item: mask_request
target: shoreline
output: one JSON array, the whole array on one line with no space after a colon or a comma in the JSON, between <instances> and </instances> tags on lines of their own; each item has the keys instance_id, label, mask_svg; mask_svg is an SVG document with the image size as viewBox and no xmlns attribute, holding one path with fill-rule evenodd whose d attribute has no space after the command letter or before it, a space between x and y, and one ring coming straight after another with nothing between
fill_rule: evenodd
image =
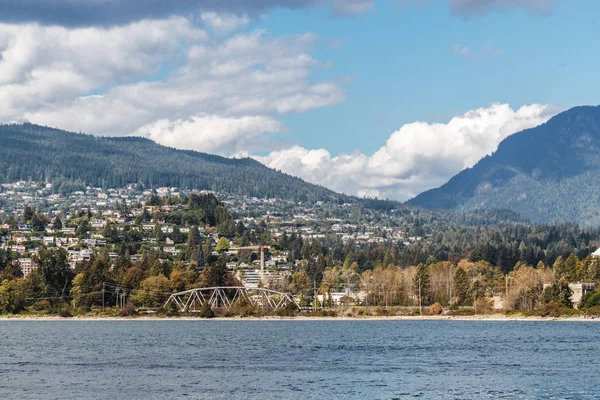
<instances>
[{"instance_id":1,"label":"shoreline","mask_svg":"<svg viewBox=\"0 0 600 400\"><path fill-rule=\"evenodd\" d=\"M105 316L76 316L72 317L48 316L0 316L0 322L5 321L72 321L76 322L87 321L199 321L253 321L257 322L264 321L467 321L502 322L600 322L600 318L566 317L510 317L498 315L462 316L445 316L392 316L340 317L303 316L293 317L220 317L207 319L196 317L169 317L147 316L127 317Z\"/></svg>"}]
</instances>

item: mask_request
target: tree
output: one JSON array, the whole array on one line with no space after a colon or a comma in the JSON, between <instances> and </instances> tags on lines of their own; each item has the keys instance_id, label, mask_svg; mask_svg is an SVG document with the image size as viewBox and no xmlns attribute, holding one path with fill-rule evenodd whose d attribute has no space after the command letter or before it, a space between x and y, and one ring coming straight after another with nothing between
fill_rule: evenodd
<instances>
[{"instance_id":1,"label":"tree","mask_svg":"<svg viewBox=\"0 0 600 400\"><path fill-rule=\"evenodd\" d=\"M312 286L308 276L305 271L296 271L292 276L292 283L290 289L299 296L301 306L308 304L308 300L312 291Z\"/></svg>"},{"instance_id":2,"label":"tree","mask_svg":"<svg viewBox=\"0 0 600 400\"><path fill-rule=\"evenodd\" d=\"M571 253L564 263L564 273L563 273L565 277L568 282L572 282L576 281L577 275L577 267L579 260L577 256ZM557 277L560 279L562 276Z\"/></svg>"},{"instance_id":3,"label":"tree","mask_svg":"<svg viewBox=\"0 0 600 400\"><path fill-rule=\"evenodd\" d=\"M454 298L454 303L459 306L463 305L467 305L469 302L469 282L468 277L464 269L460 266L455 269L453 280Z\"/></svg>"},{"instance_id":4,"label":"tree","mask_svg":"<svg viewBox=\"0 0 600 400\"><path fill-rule=\"evenodd\" d=\"M162 273L161 275L150 277L142 281L139 289L133 292L132 299L138 306L151 307L158 307L162 306L169 296L171 292L170 282Z\"/></svg>"},{"instance_id":5,"label":"tree","mask_svg":"<svg viewBox=\"0 0 600 400\"><path fill-rule=\"evenodd\" d=\"M543 293L543 301L546 303L555 303L560 305L564 307L572 308L573 306L571 298L573 293L569 287L567 279L563 276L561 279L545 289Z\"/></svg>"},{"instance_id":6,"label":"tree","mask_svg":"<svg viewBox=\"0 0 600 400\"><path fill-rule=\"evenodd\" d=\"M86 238L91 228L87 219L82 219L79 224L77 228L75 233L77 237L82 238Z\"/></svg>"},{"instance_id":7,"label":"tree","mask_svg":"<svg viewBox=\"0 0 600 400\"><path fill-rule=\"evenodd\" d=\"M220 253L223 252L228 251L229 249L229 240L225 237L221 237L218 242L216 246L216 251Z\"/></svg>"},{"instance_id":8,"label":"tree","mask_svg":"<svg viewBox=\"0 0 600 400\"><path fill-rule=\"evenodd\" d=\"M600 291L596 291L592 292L587 293L583 296L579 307L584 310L589 308L596 307L600 307Z\"/></svg>"},{"instance_id":9,"label":"tree","mask_svg":"<svg viewBox=\"0 0 600 400\"><path fill-rule=\"evenodd\" d=\"M553 268L554 274L557 280L559 280L562 276L566 274L565 266L565 262L562 256L558 256L555 261L553 265Z\"/></svg>"},{"instance_id":10,"label":"tree","mask_svg":"<svg viewBox=\"0 0 600 400\"><path fill-rule=\"evenodd\" d=\"M183 266L177 265L171 273L170 278L170 285L174 291L178 292L186 290L191 289L198 276L197 272L190 269L188 269Z\"/></svg>"},{"instance_id":11,"label":"tree","mask_svg":"<svg viewBox=\"0 0 600 400\"><path fill-rule=\"evenodd\" d=\"M120 241L120 236L118 231L114 228L112 223L111 222L107 222L103 230L103 236L106 238L109 243L119 243Z\"/></svg>"},{"instance_id":12,"label":"tree","mask_svg":"<svg viewBox=\"0 0 600 400\"><path fill-rule=\"evenodd\" d=\"M35 232L41 232L45 231L48 221L47 217L42 213L35 213L32 218L31 221L32 230Z\"/></svg>"},{"instance_id":13,"label":"tree","mask_svg":"<svg viewBox=\"0 0 600 400\"><path fill-rule=\"evenodd\" d=\"M62 221L61 221L60 217L56 216L54 220L52 225L52 229L55 231L60 231L63 227Z\"/></svg>"},{"instance_id":14,"label":"tree","mask_svg":"<svg viewBox=\"0 0 600 400\"><path fill-rule=\"evenodd\" d=\"M123 275L121 282L121 284L127 287L134 288L138 288L143 280L147 277L146 273L140 268L136 266L134 266L127 269Z\"/></svg>"},{"instance_id":15,"label":"tree","mask_svg":"<svg viewBox=\"0 0 600 400\"><path fill-rule=\"evenodd\" d=\"M202 277L203 285L207 287L215 287L226 286L228 279L228 271L227 271L225 258L221 255L215 263L204 268L202 272Z\"/></svg>"},{"instance_id":16,"label":"tree","mask_svg":"<svg viewBox=\"0 0 600 400\"><path fill-rule=\"evenodd\" d=\"M25 223L30 223L32 220L35 214L35 210L30 206L28 205L24 208L23 215L23 219Z\"/></svg>"},{"instance_id":17,"label":"tree","mask_svg":"<svg viewBox=\"0 0 600 400\"><path fill-rule=\"evenodd\" d=\"M80 273L76 275L73 281L73 286L70 293L73 297L73 302L75 306L91 306L95 304L100 304L101 300L101 291L103 284L112 281L110 274L111 261L107 251L103 250L99 255L95 257L89 262L84 264Z\"/></svg>"},{"instance_id":18,"label":"tree","mask_svg":"<svg viewBox=\"0 0 600 400\"><path fill-rule=\"evenodd\" d=\"M34 261L38 264L38 268L29 275L40 274L44 287L45 295L52 297L56 300L65 298L69 291L73 274L68 262L68 254L64 248L54 249L40 248L36 257L34 255Z\"/></svg>"},{"instance_id":19,"label":"tree","mask_svg":"<svg viewBox=\"0 0 600 400\"><path fill-rule=\"evenodd\" d=\"M186 248L188 252L188 259L191 261L197 261L196 255L200 241L200 237L199 230L196 224L189 229Z\"/></svg>"},{"instance_id":20,"label":"tree","mask_svg":"<svg viewBox=\"0 0 600 400\"><path fill-rule=\"evenodd\" d=\"M86 297L85 277L83 273L78 273L73 279L72 284L72 288L70 292L73 300L73 305L76 307L83 305L86 301Z\"/></svg>"},{"instance_id":21,"label":"tree","mask_svg":"<svg viewBox=\"0 0 600 400\"><path fill-rule=\"evenodd\" d=\"M205 301L202 305L199 311L198 316L201 318L212 318L216 317L209 302Z\"/></svg>"},{"instance_id":22,"label":"tree","mask_svg":"<svg viewBox=\"0 0 600 400\"><path fill-rule=\"evenodd\" d=\"M427 266L423 264L419 264L413 279L413 284L414 292L420 305L427 305L429 302L429 275Z\"/></svg>"},{"instance_id":23,"label":"tree","mask_svg":"<svg viewBox=\"0 0 600 400\"><path fill-rule=\"evenodd\" d=\"M20 280L3 280L0 285L0 314L12 314L17 313L23 309L25 304L24 297L24 289L23 280L19 279Z\"/></svg>"}]
</instances>

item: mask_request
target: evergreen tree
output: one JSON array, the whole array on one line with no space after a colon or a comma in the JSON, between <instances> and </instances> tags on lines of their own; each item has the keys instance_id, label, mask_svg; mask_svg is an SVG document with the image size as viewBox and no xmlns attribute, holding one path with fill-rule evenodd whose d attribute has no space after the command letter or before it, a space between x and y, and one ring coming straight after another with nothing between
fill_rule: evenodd
<instances>
[{"instance_id":1,"label":"evergreen tree","mask_svg":"<svg viewBox=\"0 0 600 400\"><path fill-rule=\"evenodd\" d=\"M54 220L52 225L52 229L55 231L60 231L63 227L62 221L61 220L59 216L56 216Z\"/></svg>"},{"instance_id":2,"label":"evergreen tree","mask_svg":"<svg viewBox=\"0 0 600 400\"><path fill-rule=\"evenodd\" d=\"M413 289L418 301L420 305L429 305L429 292L430 286L428 268L425 264L419 264L413 279Z\"/></svg>"},{"instance_id":3,"label":"evergreen tree","mask_svg":"<svg viewBox=\"0 0 600 400\"><path fill-rule=\"evenodd\" d=\"M32 220L35 214L35 211L31 206L27 205L24 209L23 213L23 217L24 223L31 223Z\"/></svg>"},{"instance_id":4,"label":"evergreen tree","mask_svg":"<svg viewBox=\"0 0 600 400\"><path fill-rule=\"evenodd\" d=\"M564 276L568 282L572 282L576 281L577 275L577 267L579 260L577 256L573 254L570 254L566 261L564 263Z\"/></svg>"},{"instance_id":5,"label":"evergreen tree","mask_svg":"<svg viewBox=\"0 0 600 400\"><path fill-rule=\"evenodd\" d=\"M45 231L48 221L45 215L41 213L34 213L33 218L32 216L31 222L32 230L35 232L41 232Z\"/></svg>"},{"instance_id":6,"label":"evergreen tree","mask_svg":"<svg viewBox=\"0 0 600 400\"><path fill-rule=\"evenodd\" d=\"M453 286L454 292L453 290L455 304L460 306L469 304L469 282L467 274L462 267L457 267L454 273Z\"/></svg>"}]
</instances>

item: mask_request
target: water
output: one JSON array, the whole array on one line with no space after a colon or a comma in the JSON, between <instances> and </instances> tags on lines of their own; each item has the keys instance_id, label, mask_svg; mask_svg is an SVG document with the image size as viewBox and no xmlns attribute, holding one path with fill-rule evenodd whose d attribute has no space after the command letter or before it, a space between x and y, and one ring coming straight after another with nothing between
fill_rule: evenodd
<instances>
[{"instance_id":1,"label":"water","mask_svg":"<svg viewBox=\"0 0 600 400\"><path fill-rule=\"evenodd\" d=\"M381 321L137 321L0 321L0 398L9 399L370 399L439 398L449 399L554 398L590 399L600 397L600 324L580 322Z\"/></svg>"}]
</instances>

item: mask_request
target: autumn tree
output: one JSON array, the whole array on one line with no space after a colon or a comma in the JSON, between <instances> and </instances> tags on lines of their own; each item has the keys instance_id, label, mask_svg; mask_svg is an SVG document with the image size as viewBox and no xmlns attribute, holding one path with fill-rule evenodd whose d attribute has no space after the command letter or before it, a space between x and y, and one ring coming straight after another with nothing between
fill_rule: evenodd
<instances>
[{"instance_id":1,"label":"autumn tree","mask_svg":"<svg viewBox=\"0 0 600 400\"><path fill-rule=\"evenodd\" d=\"M140 283L140 287L133 292L132 299L133 302L140 306L149 307L161 307L171 294L170 280L163 275L148 277Z\"/></svg>"},{"instance_id":2,"label":"autumn tree","mask_svg":"<svg viewBox=\"0 0 600 400\"><path fill-rule=\"evenodd\" d=\"M215 249L218 252L225 252L229 250L229 240L225 237L221 237L218 242Z\"/></svg>"}]
</instances>

